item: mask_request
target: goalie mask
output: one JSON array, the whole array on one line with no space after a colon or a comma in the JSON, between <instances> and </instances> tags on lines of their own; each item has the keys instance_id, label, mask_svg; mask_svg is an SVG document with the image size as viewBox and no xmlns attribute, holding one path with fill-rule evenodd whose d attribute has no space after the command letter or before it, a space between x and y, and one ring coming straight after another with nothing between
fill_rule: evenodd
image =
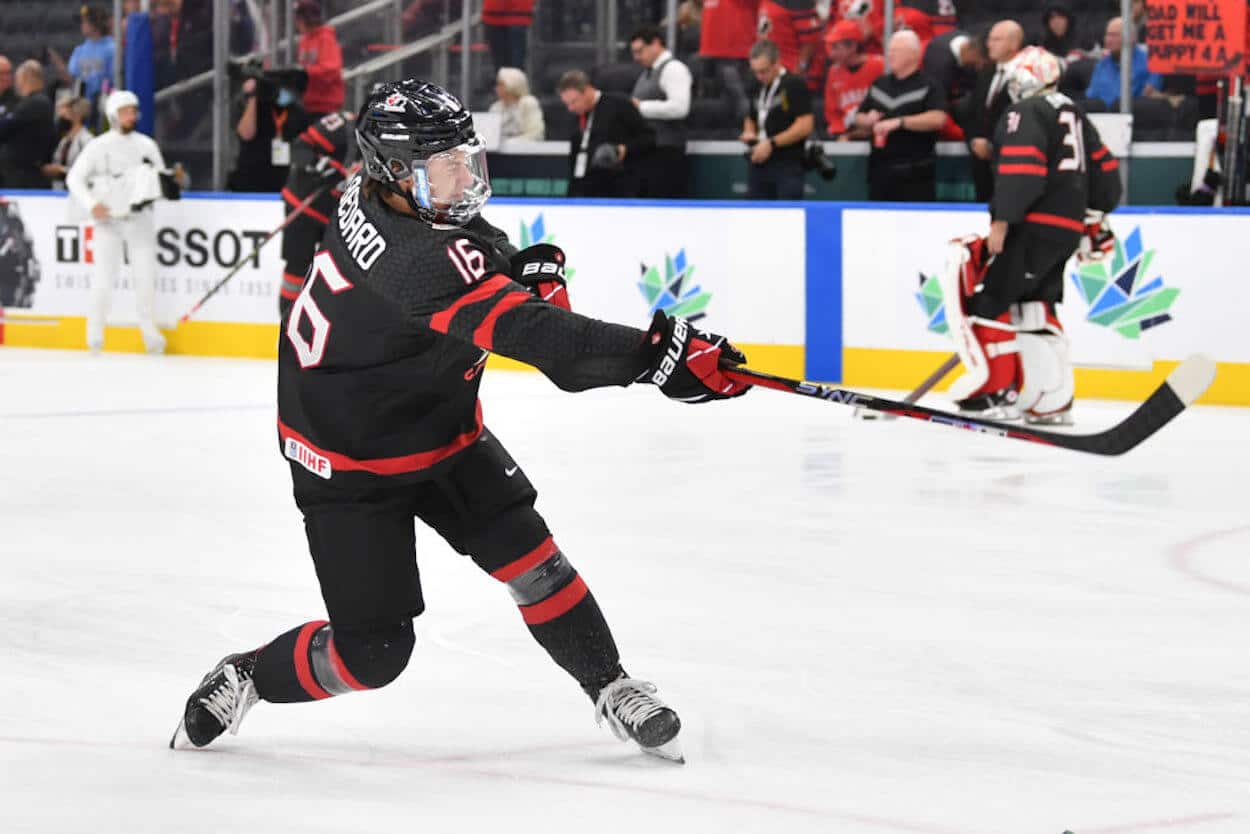
<instances>
[{"instance_id":1,"label":"goalie mask","mask_svg":"<svg viewBox=\"0 0 1250 834\"><path fill-rule=\"evenodd\" d=\"M456 97L434 84L412 79L377 86L364 104L357 121L357 139L367 175L403 198L420 218L431 223L463 225L477 216L491 195L484 143L475 133L471 116Z\"/></svg>"},{"instance_id":2,"label":"goalie mask","mask_svg":"<svg viewBox=\"0 0 1250 834\"><path fill-rule=\"evenodd\" d=\"M1056 91L1062 72L1062 66L1059 59L1043 48L1035 46L1027 46L1007 63L1005 70L1007 91L1012 102Z\"/></svg>"}]
</instances>

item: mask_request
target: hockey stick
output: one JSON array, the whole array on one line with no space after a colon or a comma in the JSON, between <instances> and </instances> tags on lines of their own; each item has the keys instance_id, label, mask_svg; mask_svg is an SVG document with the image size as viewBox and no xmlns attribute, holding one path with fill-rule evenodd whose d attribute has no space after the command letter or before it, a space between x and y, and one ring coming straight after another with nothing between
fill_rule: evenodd
<instances>
[{"instance_id":1,"label":"hockey stick","mask_svg":"<svg viewBox=\"0 0 1250 834\"><path fill-rule=\"evenodd\" d=\"M249 255L238 262L197 302L179 319L178 323L186 322L251 260L257 256L262 248L273 238L282 231L310 206L312 202L334 184L327 183L312 193L288 213L281 224L260 241ZM344 180L349 180L359 168L358 162L348 170Z\"/></svg>"},{"instance_id":2,"label":"hockey stick","mask_svg":"<svg viewBox=\"0 0 1250 834\"><path fill-rule=\"evenodd\" d=\"M1028 441L1078 451L1111 456L1123 454L1141 443L1178 415L1209 388L1216 376L1216 364L1209 358L1198 353L1183 361L1151 395L1121 422L1104 431L1092 434L1068 434L991 421L900 402L829 386L788 379L740 367L728 366L721 369L726 376L736 381L915 419L942 424L975 432Z\"/></svg>"},{"instance_id":3,"label":"hockey stick","mask_svg":"<svg viewBox=\"0 0 1250 834\"><path fill-rule=\"evenodd\" d=\"M960 364L960 358L958 354L953 354L915 389L903 398L902 403L908 405L913 404L935 387L950 371ZM867 420L874 419L892 420L896 419L896 415L882 413L857 407L853 413L858 418Z\"/></svg>"}]
</instances>

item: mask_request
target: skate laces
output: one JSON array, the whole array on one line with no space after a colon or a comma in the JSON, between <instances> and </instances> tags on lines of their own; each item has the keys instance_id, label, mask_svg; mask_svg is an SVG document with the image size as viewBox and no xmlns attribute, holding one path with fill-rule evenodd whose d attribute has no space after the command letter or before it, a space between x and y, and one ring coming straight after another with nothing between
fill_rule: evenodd
<instances>
[{"instance_id":1,"label":"skate laces","mask_svg":"<svg viewBox=\"0 0 1250 834\"><path fill-rule=\"evenodd\" d=\"M665 704L652 696L658 688L650 682L620 677L603 688L596 701L596 723L602 725L605 718L613 732L619 740L629 740L630 735L625 725L629 725L636 729L650 718L667 709Z\"/></svg>"},{"instance_id":2,"label":"skate laces","mask_svg":"<svg viewBox=\"0 0 1250 834\"><path fill-rule=\"evenodd\" d=\"M237 735L240 724L245 714L259 699L250 676L240 677L234 664L226 664L223 668L224 679L213 691L198 700L220 724L232 734Z\"/></svg>"}]
</instances>

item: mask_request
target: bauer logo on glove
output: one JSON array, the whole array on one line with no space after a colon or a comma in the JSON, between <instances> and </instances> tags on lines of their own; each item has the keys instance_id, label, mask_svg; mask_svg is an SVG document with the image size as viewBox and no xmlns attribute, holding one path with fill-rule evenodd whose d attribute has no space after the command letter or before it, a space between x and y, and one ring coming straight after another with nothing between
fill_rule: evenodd
<instances>
[{"instance_id":1,"label":"bauer logo on glove","mask_svg":"<svg viewBox=\"0 0 1250 834\"><path fill-rule=\"evenodd\" d=\"M539 298L563 309L570 311L571 307L567 293L564 265L566 261L565 253L558 247L551 244L541 243L529 247L514 254L511 259L511 277Z\"/></svg>"},{"instance_id":2,"label":"bauer logo on glove","mask_svg":"<svg viewBox=\"0 0 1250 834\"><path fill-rule=\"evenodd\" d=\"M654 352L650 365L638 380L653 383L669 398L688 403L700 403L739 396L747 391L751 386L728 379L723 373L722 366L744 364L747 358L724 337L695 328L683 317L669 317L658 310L648 332L646 349Z\"/></svg>"}]
</instances>

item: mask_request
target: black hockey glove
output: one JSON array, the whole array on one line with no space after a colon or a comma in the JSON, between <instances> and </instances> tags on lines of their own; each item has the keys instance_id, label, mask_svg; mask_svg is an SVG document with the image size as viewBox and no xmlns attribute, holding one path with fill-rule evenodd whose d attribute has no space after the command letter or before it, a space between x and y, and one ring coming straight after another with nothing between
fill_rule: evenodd
<instances>
[{"instance_id":1,"label":"black hockey glove","mask_svg":"<svg viewBox=\"0 0 1250 834\"><path fill-rule=\"evenodd\" d=\"M723 337L695 328L685 318L668 316L658 311L647 334L646 348L655 352L648 369L636 380L654 383L669 398L688 403L699 403L741 396L752 386L730 380L721 372L721 363L733 365L745 363L746 357Z\"/></svg>"},{"instance_id":2,"label":"black hockey glove","mask_svg":"<svg viewBox=\"0 0 1250 834\"><path fill-rule=\"evenodd\" d=\"M560 248L550 244L540 243L517 252L510 258L510 270L512 279L524 286L539 298L566 310L571 310L566 287L564 266L566 258L564 252Z\"/></svg>"}]
</instances>

